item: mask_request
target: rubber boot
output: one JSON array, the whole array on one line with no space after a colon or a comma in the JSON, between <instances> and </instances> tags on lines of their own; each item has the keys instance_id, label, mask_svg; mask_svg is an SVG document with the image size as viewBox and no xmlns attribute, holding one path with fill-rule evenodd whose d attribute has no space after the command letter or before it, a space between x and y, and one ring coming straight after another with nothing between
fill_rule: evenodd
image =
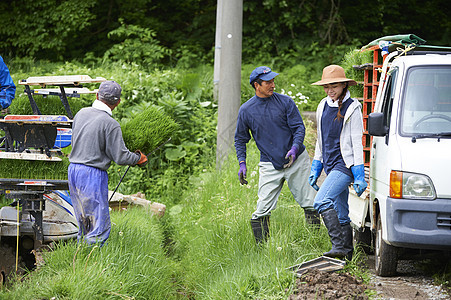
<instances>
[{"instance_id":1,"label":"rubber boot","mask_svg":"<svg viewBox=\"0 0 451 300\"><path fill-rule=\"evenodd\" d=\"M347 253L344 248L342 228L337 215L336 211L332 208L328 209L321 213L324 223L328 231L329 236L331 240L332 246L331 250L322 255L333 258L340 258L340 259L345 257Z\"/></svg>"},{"instance_id":2,"label":"rubber boot","mask_svg":"<svg viewBox=\"0 0 451 300\"><path fill-rule=\"evenodd\" d=\"M304 209L305 219L307 224L319 228L320 224L320 216L316 210L312 210Z\"/></svg>"},{"instance_id":3,"label":"rubber boot","mask_svg":"<svg viewBox=\"0 0 451 300\"><path fill-rule=\"evenodd\" d=\"M351 261L352 259L354 249L353 242L353 231L351 225L348 223L349 224L341 225L342 227L343 239L344 249L346 252L347 253L345 257L348 261Z\"/></svg>"},{"instance_id":4,"label":"rubber boot","mask_svg":"<svg viewBox=\"0 0 451 300\"><path fill-rule=\"evenodd\" d=\"M257 219L251 219L251 222L250 220L252 230L257 244L259 244L262 242L266 241L269 236L269 220L270 216L268 215L264 216Z\"/></svg>"}]
</instances>

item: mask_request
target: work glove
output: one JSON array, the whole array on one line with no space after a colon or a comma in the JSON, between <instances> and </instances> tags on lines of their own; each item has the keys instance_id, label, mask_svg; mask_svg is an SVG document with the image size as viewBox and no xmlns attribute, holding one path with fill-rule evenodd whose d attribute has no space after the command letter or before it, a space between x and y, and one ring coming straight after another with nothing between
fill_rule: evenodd
<instances>
[{"instance_id":1,"label":"work glove","mask_svg":"<svg viewBox=\"0 0 451 300\"><path fill-rule=\"evenodd\" d=\"M296 146L292 146L292 147L287 153L285 157L285 159L289 159L289 162L282 167L284 168L290 168L294 161L295 161L296 157L297 154L299 150Z\"/></svg>"},{"instance_id":2,"label":"work glove","mask_svg":"<svg viewBox=\"0 0 451 300\"><path fill-rule=\"evenodd\" d=\"M240 167L239 172L238 172L240 184L243 185L248 184L248 182L246 180L246 174L247 170L246 163L247 162L243 161L239 163Z\"/></svg>"},{"instance_id":3,"label":"work glove","mask_svg":"<svg viewBox=\"0 0 451 300\"><path fill-rule=\"evenodd\" d=\"M353 185L354 189L358 196L359 196L364 192L367 187L367 183L365 181L365 177L364 166L362 163L361 165L353 166L351 168L352 173L354 177L354 183Z\"/></svg>"},{"instance_id":4,"label":"work glove","mask_svg":"<svg viewBox=\"0 0 451 300\"><path fill-rule=\"evenodd\" d=\"M143 154L140 150L136 150L138 151L135 151L135 153L140 154L140 158L138 162L137 163L138 166L140 167L144 167L148 162L147 156Z\"/></svg>"},{"instance_id":5,"label":"work glove","mask_svg":"<svg viewBox=\"0 0 451 300\"><path fill-rule=\"evenodd\" d=\"M316 183L321 173L323 168L323 164L318 160L314 160L312 161L311 172L309 178L309 183L317 192L319 189L319 188Z\"/></svg>"}]
</instances>

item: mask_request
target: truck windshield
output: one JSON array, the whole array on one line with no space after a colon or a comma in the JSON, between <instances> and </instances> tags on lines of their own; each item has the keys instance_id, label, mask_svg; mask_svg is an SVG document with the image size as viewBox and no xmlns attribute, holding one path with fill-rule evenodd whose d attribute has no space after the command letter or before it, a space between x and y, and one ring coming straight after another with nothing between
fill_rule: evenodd
<instances>
[{"instance_id":1,"label":"truck windshield","mask_svg":"<svg viewBox=\"0 0 451 300\"><path fill-rule=\"evenodd\" d=\"M429 66L427 67L416 67L409 70L406 82L402 110L400 126L401 134L405 136L412 136L425 137L441 135L449 137L451 132L451 67L447 66Z\"/></svg>"}]
</instances>

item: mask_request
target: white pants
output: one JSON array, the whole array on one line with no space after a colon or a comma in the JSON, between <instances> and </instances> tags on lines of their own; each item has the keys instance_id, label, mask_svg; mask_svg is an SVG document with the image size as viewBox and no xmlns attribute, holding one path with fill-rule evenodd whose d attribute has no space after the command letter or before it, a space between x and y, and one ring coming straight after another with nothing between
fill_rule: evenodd
<instances>
[{"instance_id":1,"label":"white pants","mask_svg":"<svg viewBox=\"0 0 451 300\"><path fill-rule=\"evenodd\" d=\"M276 208L278 198L282 189L283 185L286 179L289 188L294 198L303 209L314 210L313 205L314 199L316 195L316 191L312 188L308 182L308 178L310 174L310 160L307 152L305 149L302 154L300 154L290 168L280 170L276 170L273 166L271 162L259 162L259 181L258 198L256 211L252 215L252 219L256 219L266 215L270 215L272 210Z\"/></svg>"}]
</instances>

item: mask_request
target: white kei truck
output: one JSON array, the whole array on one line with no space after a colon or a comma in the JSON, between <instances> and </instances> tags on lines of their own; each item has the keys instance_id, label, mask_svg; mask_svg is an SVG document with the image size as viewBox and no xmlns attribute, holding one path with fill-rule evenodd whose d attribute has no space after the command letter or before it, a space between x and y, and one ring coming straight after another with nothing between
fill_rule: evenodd
<instances>
[{"instance_id":1,"label":"white kei truck","mask_svg":"<svg viewBox=\"0 0 451 300\"><path fill-rule=\"evenodd\" d=\"M380 276L392 276L396 274L398 261L404 253L415 252L421 255L431 250L447 253L451 250L451 47L427 46L423 44L425 41L413 35L385 37L374 41L365 47L373 52L373 63L354 67L364 69L364 80L363 111L365 132L363 139L368 189L359 197L350 188L349 207L355 242L365 246L374 246L375 268L376 274Z\"/></svg>"}]
</instances>

